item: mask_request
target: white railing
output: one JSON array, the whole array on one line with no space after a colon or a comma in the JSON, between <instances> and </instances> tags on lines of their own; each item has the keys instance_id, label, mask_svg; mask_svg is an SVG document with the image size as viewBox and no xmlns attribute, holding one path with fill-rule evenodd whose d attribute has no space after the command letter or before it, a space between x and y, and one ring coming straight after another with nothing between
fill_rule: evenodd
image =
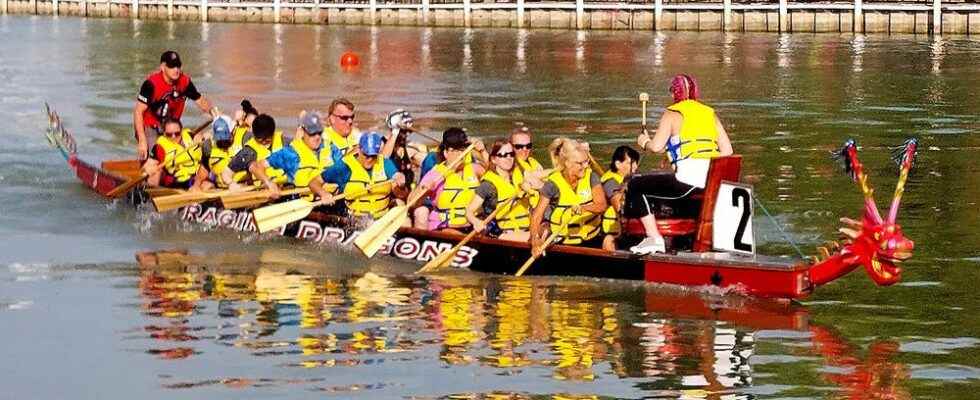
<instances>
[{"instance_id":1,"label":"white railing","mask_svg":"<svg viewBox=\"0 0 980 400\"><path fill-rule=\"evenodd\" d=\"M723 12L723 28L731 24L733 11L774 10L779 14L779 31L788 31L789 11L794 10L829 11L833 12L852 11L856 21L861 19L864 11L887 12L932 12L932 27L941 27L943 12L980 12L980 3L952 3L942 4L941 0L922 0L918 2L888 2L867 4L862 1L817 3L811 2L790 3L786 0L765 0L753 3L734 3L730 0L716 0L712 2L690 3L671 3L660 0L649 0L638 2L585 2L585 0L539 1L512 0L508 2L474 2L470 0L440 0L434 4L431 0L400 0L396 1L362 0L350 2L324 2L320 0L293 1L283 0L248 1L226 0L31 0L30 4L37 14L38 3L52 4L53 14L57 15L60 4L76 3L88 10L91 5L108 4L111 18L111 6L115 4L131 6L131 18L139 18L140 5L166 6L171 19L174 15L174 8L180 6L198 6L202 20L208 20L208 9L219 8L229 9L272 8L275 23L280 21L282 9L349 9L369 12L371 22L380 10L417 10L421 15L423 24L428 24L429 12L439 10L463 10L465 25L470 27L473 12L477 10L516 10L518 27L524 27L526 13L537 10L566 10L575 12L576 26L580 28L585 26L586 11L605 10L640 11L652 11L654 18L654 28L660 26L664 10L693 12L710 10ZM0 11L7 15L10 0L0 0ZM854 30L859 33L863 28L862 24L855 24Z\"/></svg>"}]
</instances>

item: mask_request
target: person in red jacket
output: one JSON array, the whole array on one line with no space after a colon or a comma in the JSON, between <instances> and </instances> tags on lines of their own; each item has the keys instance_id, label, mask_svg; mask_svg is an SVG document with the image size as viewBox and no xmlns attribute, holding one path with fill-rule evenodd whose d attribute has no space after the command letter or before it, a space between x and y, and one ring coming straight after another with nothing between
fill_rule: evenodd
<instances>
[{"instance_id":1,"label":"person in red jacket","mask_svg":"<svg viewBox=\"0 0 980 400\"><path fill-rule=\"evenodd\" d=\"M195 87L189 75L182 73L182 62L177 52L168 50L162 54L160 60L159 71L150 74L141 86L133 112L135 136L138 144L138 156L140 160L146 160L148 153L148 149L155 143L157 135L163 130L161 124L164 119L168 118L180 121L183 111L185 102L188 98L195 102L202 111L216 118L219 112Z\"/></svg>"}]
</instances>

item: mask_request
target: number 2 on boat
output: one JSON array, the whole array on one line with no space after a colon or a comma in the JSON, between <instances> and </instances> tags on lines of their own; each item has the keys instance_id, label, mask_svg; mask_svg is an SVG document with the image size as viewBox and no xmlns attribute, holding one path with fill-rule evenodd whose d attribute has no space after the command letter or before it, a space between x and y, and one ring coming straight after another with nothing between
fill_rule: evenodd
<instances>
[{"instance_id":1,"label":"number 2 on boat","mask_svg":"<svg viewBox=\"0 0 980 400\"><path fill-rule=\"evenodd\" d=\"M754 235L752 220L754 213L752 200L753 192L752 186L744 184L723 181L719 188L718 195L713 214L713 247L718 250L747 254L755 254Z\"/></svg>"}]
</instances>

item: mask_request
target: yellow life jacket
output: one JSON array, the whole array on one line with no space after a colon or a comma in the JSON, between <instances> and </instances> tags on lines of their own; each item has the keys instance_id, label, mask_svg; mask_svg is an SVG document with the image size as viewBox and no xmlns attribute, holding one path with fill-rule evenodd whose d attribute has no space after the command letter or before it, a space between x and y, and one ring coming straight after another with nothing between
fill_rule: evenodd
<instances>
[{"instance_id":1,"label":"yellow life jacket","mask_svg":"<svg viewBox=\"0 0 980 400\"><path fill-rule=\"evenodd\" d=\"M679 140L678 144L672 144L668 140L668 154L674 164L688 158L708 159L720 156L720 151L718 143L718 131L716 125L716 116L713 109L695 100L683 100L666 108L681 113L683 117L683 121L679 134Z\"/></svg>"},{"instance_id":2,"label":"yellow life jacket","mask_svg":"<svg viewBox=\"0 0 980 400\"><path fill-rule=\"evenodd\" d=\"M526 198L512 202L510 200L514 198L519 192L518 188L509 181L492 171L488 171L484 174L483 179L493 184L497 192L497 203L494 207L502 209L497 213L496 220L498 225L502 230L509 231L527 231L530 225L530 214L527 206L528 202Z\"/></svg>"},{"instance_id":3,"label":"yellow life jacket","mask_svg":"<svg viewBox=\"0 0 980 400\"><path fill-rule=\"evenodd\" d=\"M248 133L250 129L246 126L236 126L232 134L232 143L229 149L228 148L228 153L233 155L237 154L240 150L244 148L245 142L244 138Z\"/></svg>"},{"instance_id":4,"label":"yellow life jacket","mask_svg":"<svg viewBox=\"0 0 980 400\"><path fill-rule=\"evenodd\" d=\"M163 149L165 153L165 157L162 163L166 172L175 177L177 182L186 182L196 175L199 167L202 155L200 145L194 142L191 136L189 129L184 129L181 133L181 143L175 143L165 136L158 137L157 142ZM186 148L184 144L189 144Z\"/></svg>"},{"instance_id":5,"label":"yellow life jacket","mask_svg":"<svg viewBox=\"0 0 980 400\"><path fill-rule=\"evenodd\" d=\"M256 152L256 162L264 160L272 153L282 149L283 145L283 136L281 130L274 131L273 139L271 146L267 147L258 142L253 136L249 141L245 143L245 146L250 148ZM265 170L267 176L276 184L282 184L288 182L288 178L283 170L270 167ZM249 171L239 171L233 176L236 182L243 182L249 174Z\"/></svg>"},{"instance_id":6,"label":"yellow life jacket","mask_svg":"<svg viewBox=\"0 0 980 400\"><path fill-rule=\"evenodd\" d=\"M446 178L442 190L434 203L435 209L439 216L440 228L455 228L468 226L469 222L466 218L466 209L475 194L475 190L479 185L479 180L474 171L472 163L466 163L461 174L450 170L443 164L438 164L433 168Z\"/></svg>"},{"instance_id":7,"label":"yellow life jacket","mask_svg":"<svg viewBox=\"0 0 980 400\"><path fill-rule=\"evenodd\" d=\"M331 127L327 127L323 133L325 140L324 148L328 151L328 153L332 152L331 144L341 150L344 155L346 155L350 148L357 144L355 137L355 131L353 128L350 134L346 138L342 136Z\"/></svg>"},{"instance_id":8,"label":"yellow life jacket","mask_svg":"<svg viewBox=\"0 0 980 400\"><path fill-rule=\"evenodd\" d=\"M540 170L544 168L537 160L529 156L527 160L523 161L515 159L516 164L512 174L512 181L516 187L520 188L524 181L525 171L532 170ZM536 207L541 196L535 191L531 191L529 194L529 202L530 208Z\"/></svg>"},{"instance_id":9,"label":"yellow life jacket","mask_svg":"<svg viewBox=\"0 0 980 400\"><path fill-rule=\"evenodd\" d=\"M580 180L574 190L558 170L549 175L548 180L554 183L559 190L559 198L556 204L552 205L553 209L548 218L552 232L558 232L562 239L562 243L574 245L595 238L599 232L601 221L600 215L584 211L577 215L568 215L570 207L575 205L584 206L592 203L592 190L590 183L592 173L591 169L586 169L584 176ZM562 224L567 221L567 228L562 230Z\"/></svg>"},{"instance_id":10,"label":"yellow life jacket","mask_svg":"<svg viewBox=\"0 0 980 400\"><path fill-rule=\"evenodd\" d=\"M602 229L605 234L618 235L621 230L617 212L611 204L605 211L602 217ZM624 177L617 173L612 171L607 171L600 179L603 184L610 180L614 180L618 184L622 184L624 180Z\"/></svg>"},{"instance_id":11,"label":"yellow life jacket","mask_svg":"<svg viewBox=\"0 0 980 400\"><path fill-rule=\"evenodd\" d=\"M229 165L231 158L229 151L219 148L212 142L210 153L209 157L207 161L210 172L214 175L214 182L218 188L228 188L229 183L223 181L221 174Z\"/></svg>"},{"instance_id":12,"label":"yellow life jacket","mask_svg":"<svg viewBox=\"0 0 980 400\"><path fill-rule=\"evenodd\" d=\"M353 153L352 154L344 157L343 161L351 171L351 176L344 189L348 209L352 215L358 216L367 215L376 219L382 216L389 209L391 198L391 185L383 185L376 187L366 194L362 192L367 186L390 179L386 174L384 167L384 158L379 157L369 173L360 163Z\"/></svg>"},{"instance_id":13,"label":"yellow life jacket","mask_svg":"<svg viewBox=\"0 0 980 400\"><path fill-rule=\"evenodd\" d=\"M293 183L297 188L308 187L312 180L323 172L323 170L332 165L332 160L330 156L330 152L321 145L320 150L316 153L306 145L302 138L297 137L292 141L290 145L299 157L299 165L294 176Z\"/></svg>"}]
</instances>

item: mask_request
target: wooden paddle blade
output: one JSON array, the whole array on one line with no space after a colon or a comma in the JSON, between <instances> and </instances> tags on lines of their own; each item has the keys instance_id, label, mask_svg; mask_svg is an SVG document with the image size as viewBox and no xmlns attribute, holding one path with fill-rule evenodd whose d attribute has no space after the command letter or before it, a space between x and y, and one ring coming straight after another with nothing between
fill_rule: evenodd
<instances>
[{"instance_id":1,"label":"wooden paddle blade","mask_svg":"<svg viewBox=\"0 0 980 400\"><path fill-rule=\"evenodd\" d=\"M393 234L399 229L408 218L408 206L401 205L393 208L364 231L355 239L354 243L362 252L367 257L373 257Z\"/></svg>"},{"instance_id":2,"label":"wooden paddle blade","mask_svg":"<svg viewBox=\"0 0 980 400\"><path fill-rule=\"evenodd\" d=\"M107 197L112 198L116 198L127 193L137 186L145 181L149 176L148 174L142 174L138 178L129 180L121 185L116 187L106 194Z\"/></svg>"},{"instance_id":3,"label":"wooden paddle blade","mask_svg":"<svg viewBox=\"0 0 980 400\"><path fill-rule=\"evenodd\" d=\"M315 206L315 204L304 199L297 199L291 201L260 208L253 211L254 218L256 227L260 233L264 233L288 224L302 219L309 215Z\"/></svg>"},{"instance_id":4,"label":"wooden paddle blade","mask_svg":"<svg viewBox=\"0 0 980 400\"><path fill-rule=\"evenodd\" d=\"M153 204L158 212L164 212L175 209L202 202L214 197L210 194L205 192L189 192L173 195L156 197L152 199Z\"/></svg>"}]
</instances>

